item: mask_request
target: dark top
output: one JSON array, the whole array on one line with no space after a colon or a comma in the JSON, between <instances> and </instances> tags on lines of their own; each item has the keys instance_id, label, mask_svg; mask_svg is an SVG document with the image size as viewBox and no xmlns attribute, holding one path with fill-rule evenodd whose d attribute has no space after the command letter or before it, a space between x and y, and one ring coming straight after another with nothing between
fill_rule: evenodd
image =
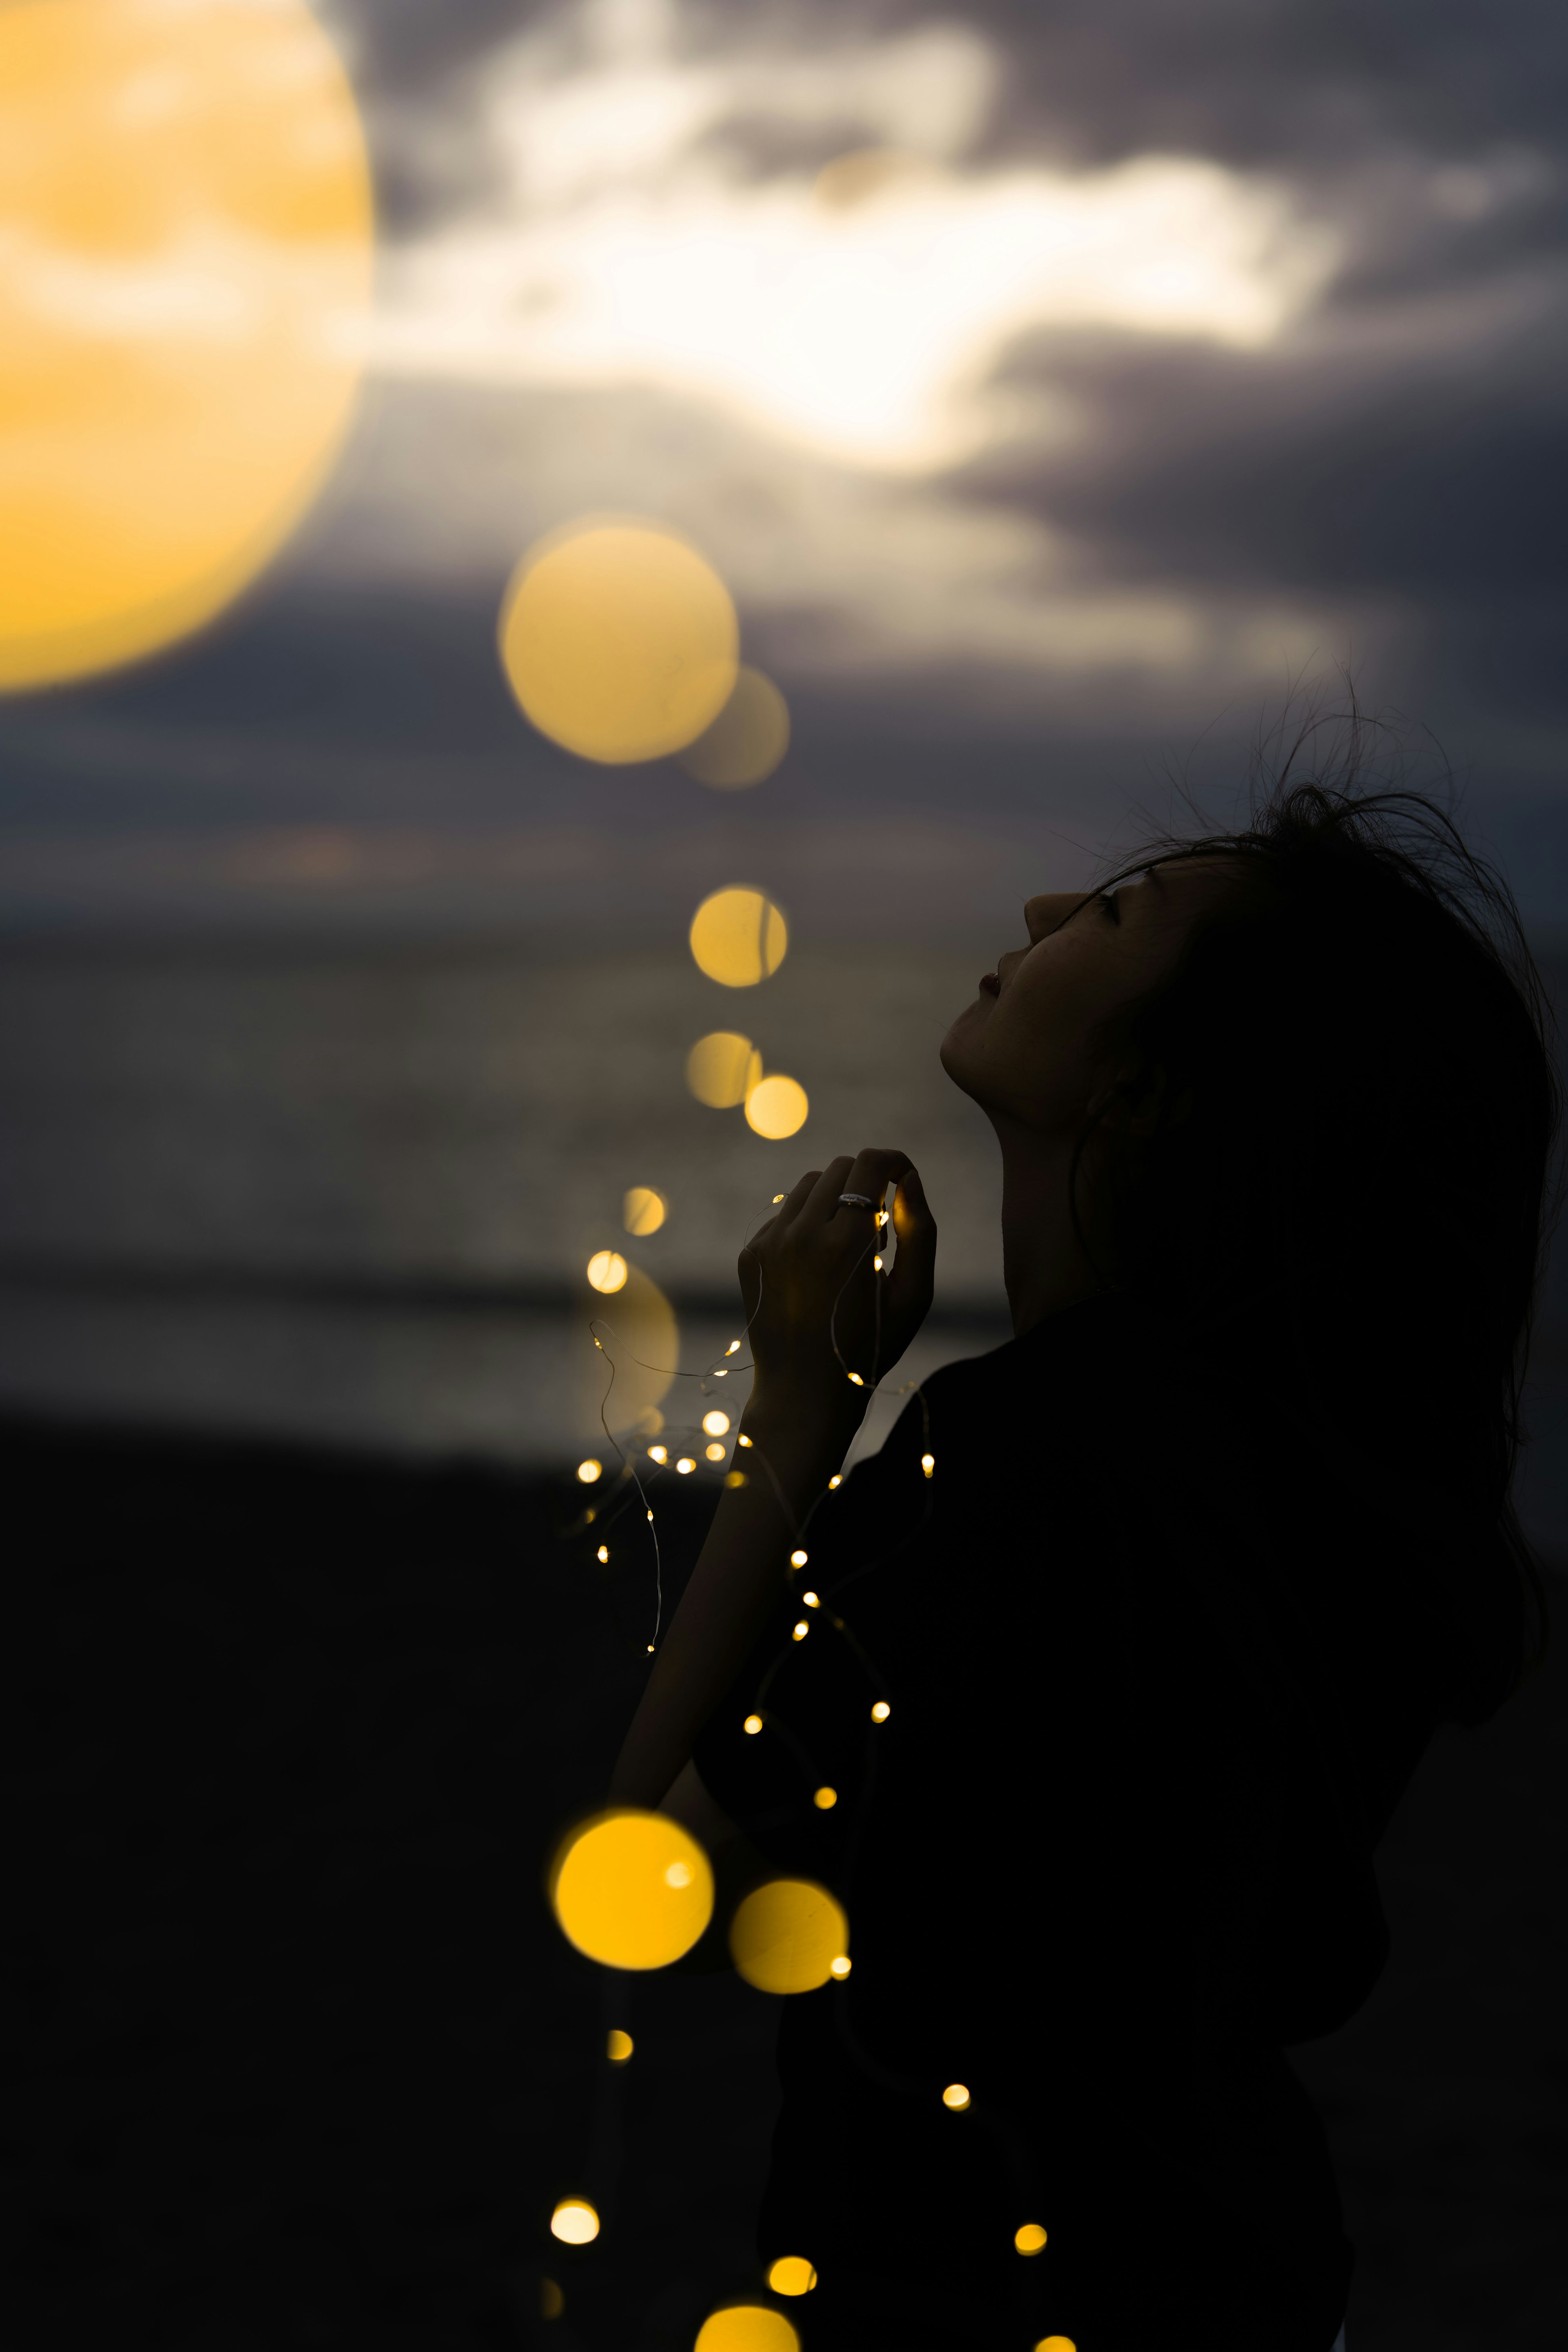
<instances>
[{"instance_id":1,"label":"dark top","mask_svg":"<svg viewBox=\"0 0 1568 2352\"><path fill-rule=\"evenodd\" d=\"M762 2255L805 2254L821 2282L800 2314L812 2347L917 2341L1020 2352L1054 2331L1092 2352L1201 2341L1208 2352L1328 2352L1343 2316L1352 2262L1322 2130L1281 2048L1337 2028L1364 2000L1388 1942L1370 1855L1443 1709L1458 1640L1449 1600L1473 1570L1476 1544L1412 1538L1390 1507L1265 1401L1268 1386L1234 1344L1223 1368L1157 1345L1119 1305L1091 1301L981 1358L945 1368L910 1400L885 1446L821 1503L803 1540L810 1559L695 1751L702 1781L773 1864L830 1885L850 1918L851 1977L783 2002L778 2061L784 2095L760 2229ZM1045 2251L1022 2258L1013 2234L1028 2221L1047 2229ZM967 2112L943 2106L944 2085L970 2090Z\"/></svg>"}]
</instances>

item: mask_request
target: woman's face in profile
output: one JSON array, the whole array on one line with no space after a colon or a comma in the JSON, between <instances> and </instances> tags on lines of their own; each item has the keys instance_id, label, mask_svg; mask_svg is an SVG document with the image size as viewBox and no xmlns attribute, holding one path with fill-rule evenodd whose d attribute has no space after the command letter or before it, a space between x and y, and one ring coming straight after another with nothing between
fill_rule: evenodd
<instances>
[{"instance_id":1,"label":"woman's face in profile","mask_svg":"<svg viewBox=\"0 0 1568 2352\"><path fill-rule=\"evenodd\" d=\"M1045 1135L1076 1136L1098 1094L1119 1076L1101 1040L1102 1026L1116 1011L1155 987L1173 966L1194 922L1226 885L1226 861L1195 858L1152 866L1142 877L1086 899L1080 893L1038 895L1025 907L1027 944L1005 952L944 1038L940 1055L949 1076L987 1112Z\"/></svg>"}]
</instances>

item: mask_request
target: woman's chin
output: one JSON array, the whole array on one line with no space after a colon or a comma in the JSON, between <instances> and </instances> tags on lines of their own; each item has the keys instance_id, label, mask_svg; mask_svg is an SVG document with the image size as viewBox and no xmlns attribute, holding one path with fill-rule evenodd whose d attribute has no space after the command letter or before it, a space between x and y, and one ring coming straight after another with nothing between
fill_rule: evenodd
<instances>
[{"instance_id":1,"label":"woman's chin","mask_svg":"<svg viewBox=\"0 0 1568 2352\"><path fill-rule=\"evenodd\" d=\"M978 998L957 1016L942 1040L939 1049L939 1059L947 1076L965 1093L973 1093L977 1060L972 1047L970 1034L975 1024L975 1016L989 1009L988 1000Z\"/></svg>"}]
</instances>

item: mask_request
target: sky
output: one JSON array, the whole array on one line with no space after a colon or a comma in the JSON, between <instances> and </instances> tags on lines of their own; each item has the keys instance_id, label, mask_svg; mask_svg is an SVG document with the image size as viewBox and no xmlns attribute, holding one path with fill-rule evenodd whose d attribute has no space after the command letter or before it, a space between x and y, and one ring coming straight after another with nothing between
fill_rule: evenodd
<instances>
[{"instance_id":1,"label":"sky","mask_svg":"<svg viewBox=\"0 0 1568 2352\"><path fill-rule=\"evenodd\" d=\"M370 141L379 224L358 417L331 480L280 555L220 619L168 652L93 681L0 699L0 923L505 929L544 943L602 923L651 940L715 883L758 877L822 937L954 938L1028 893L1085 878L1100 853L1181 815L1180 786L1221 819L1238 804L1253 746L1319 693L1334 709L1349 678L1413 779L1460 795L1464 823L1501 858L1538 935L1568 933L1568 666L1563 660L1568 289L1568 25L1533 0L1046 0L945 11L906 5L342 0L319 11L346 61ZM601 769L556 751L527 727L498 669L494 617L511 567L540 532L601 509L660 517L703 549L737 599L744 653L785 689L795 731L785 766L749 793L710 793L670 764Z\"/></svg>"}]
</instances>

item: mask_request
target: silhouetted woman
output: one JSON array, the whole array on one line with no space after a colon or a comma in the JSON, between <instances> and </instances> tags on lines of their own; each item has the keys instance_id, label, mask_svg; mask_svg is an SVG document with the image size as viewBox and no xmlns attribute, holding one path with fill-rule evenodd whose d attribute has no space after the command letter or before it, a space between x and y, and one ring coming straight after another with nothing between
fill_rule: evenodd
<instances>
[{"instance_id":1,"label":"silhouetted woman","mask_svg":"<svg viewBox=\"0 0 1568 2352\"><path fill-rule=\"evenodd\" d=\"M1522 1370L1558 1103L1539 989L1505 888L1423 800L1355 792L1352 784L1280 784L1243 833L1157 845L1092 896L1043 896L942 1046L947 1072L989 1115L1003 1150L1005 1273L1016 1338L927 1381L880 1450L829 1492L869 1392L916 1332L931 1297L936 1232L918 1176L901 1152L869 1149L805 1174L742 1261L755 1361L743 1487L726 1493L621 1755L613 1798L674 1811L709 1843L730 1891L782 1870L829 1885L849 1916L852 1974L782 2005L779 2118L759 2252L805 2256L819 2284L790 2310L809 2352L1075 2344L1080 2352L1330 2352L1342 2326L1352 2263L1322 2130L1282 2050L1340 2027L1367 1997L1387 1952L1371 1855L1436 1724L1484 1720L1540 1660L1545 1604L1510 1504ZM874 1275L875 1213L893 1183L896 1263Z\"/></svg>"}]
</instances>

